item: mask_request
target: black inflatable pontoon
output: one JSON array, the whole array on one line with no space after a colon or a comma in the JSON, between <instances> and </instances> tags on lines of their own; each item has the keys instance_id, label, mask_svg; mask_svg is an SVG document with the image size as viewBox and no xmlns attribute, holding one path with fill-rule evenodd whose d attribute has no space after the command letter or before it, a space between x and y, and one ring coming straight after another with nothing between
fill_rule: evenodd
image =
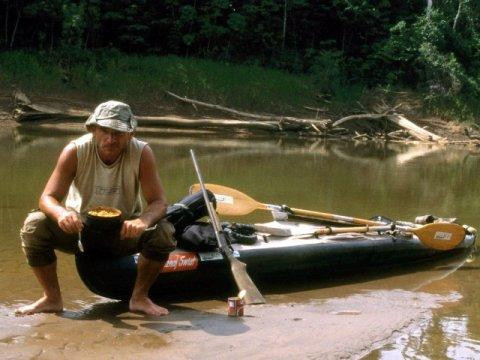
<instances>
[{"instance_id":1,"label":"black inflatable pontoon","mask_svg":"<svg viewBox=\"0 0 480 360\"><path fill-rule=\"evenodd\" d=\"M352 233L324 236L318 238L303 235L283 236L275 236L258 233L256 244L251 245L233 244L232 246L238 259L247 265L247 270L254 281L264 281L281 274L299 278L306 276L330 274L340 271L343 273L354 272L364 269L373 268L377 269L399 265L406 266L467 253L471 250L475 242L475 234L467 234L463 242L453 249L444 251L432 249L422 244L416 236L408 236L402 233L388 234L364 234ZM214 292L234 284L232 278L229 265L218 251L192 252L177 248L170 256L151 290L153 296L185 294L197 289ZM91 291L99 295L115 299L126 299L130 296L136 275L136 255L120 258L98 258L80 254L76 258L77 269L82 280ZM291 228L293 234L306 224L286 221L268 223L269 227Z\"/></svg>"}]
</instances>

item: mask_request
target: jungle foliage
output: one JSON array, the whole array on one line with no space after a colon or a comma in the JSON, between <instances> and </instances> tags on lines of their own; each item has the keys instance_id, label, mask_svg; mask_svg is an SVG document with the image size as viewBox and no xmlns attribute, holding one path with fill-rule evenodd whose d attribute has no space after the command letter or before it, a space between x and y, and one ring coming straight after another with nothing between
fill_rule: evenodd
<instances>
[{"instance_id":1,"label":"jungle foliage","mask_svg":"<svg viewBox=\"0 0 480 360\"><path fill-rule=\"evenodd\" d=\"M134 55L175 55L181 57L192 57L224 62L273 68L296 74L308 75L313 81L319 94L338 96L358 88L386 87L415 89L425 94L426 105L436 108L443 107L467 117L480 113L480 108L476 100L480 95L480 2L476 0L326 0L163 0L122 0L112 1L90 0L1 0L0 46L4 51L23 50L39 52L67 69L80 63L89 64L94 71L100 62L93 60L116 51Z\"/></svg>"}]
</instances>

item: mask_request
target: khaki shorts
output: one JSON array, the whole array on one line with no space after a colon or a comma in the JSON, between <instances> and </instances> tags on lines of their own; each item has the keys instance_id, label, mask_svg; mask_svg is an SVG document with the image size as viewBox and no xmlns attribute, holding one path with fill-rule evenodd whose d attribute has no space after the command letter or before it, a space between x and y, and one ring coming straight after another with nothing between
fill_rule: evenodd
<instances>
[{"instance_id":1,"label":"khaki shorts","mask_svg":"<svg viewBox=\"0 0 480 360\"><path fill-rule=\"evenodd\" d=\"M67 234L61 230L56 222L49 218L42 211L33 211L28 215L20 232L20 236L23 250L26 256L28 264L34 267L45 266L52 263L56 260L55 249L68 253L75 254L81 252L78 246L79 234ZM175 230L172 224L166 220L160 220L157 224L156 229L145 233L140 238L134 239L123 239L115 249L111 256L124 256L134 254L139 252L144 256L149 259L157 261L164 261L168 258L168 254L175 249L175 245L173 234Z\"/></svg>"}]
</instances>

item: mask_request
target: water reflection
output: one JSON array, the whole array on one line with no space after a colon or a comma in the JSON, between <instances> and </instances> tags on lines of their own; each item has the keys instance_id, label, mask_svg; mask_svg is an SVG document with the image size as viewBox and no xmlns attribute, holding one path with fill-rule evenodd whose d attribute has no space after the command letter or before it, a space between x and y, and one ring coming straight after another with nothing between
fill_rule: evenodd
<instances>
[{"instance_id":1,"label":"water reflection","mask_svg":"<svg viewBox=\"0 0 480 360\"><path fill-rule=\"evenodd\" d=\"M286 204L295 207L355 216L363 218L378 214L395 219L413 220L416 216L430 213L443 217L458 217L460 221L479 228L480 222L477 216L480 186L479 173L480 159L476 150L428 145L414 147L390 143L347 143L308 139L302 140L284 138L250 140L239 137L143 137L150 143L156 155L160 174L170 201L175 201L185 196L190 185L197 180L187 151L194 147L206 181L236 188L262 202ZM389 272L368 276L358 275L345 280L334 279L329 283L312 283L299 288L278 289L270 299L274 302L305 301L347 296L367 290L407 289L435 294L457 294L461 301L453 301L433 311L433 316L405 331L393 344L387 345L367 357L373 359L412 358L480 358L479 291L476 286L479 274L480 263L476 260L456 270L461 264L439 264L437 269L419 268L402 273ZM37 297L39 289L28 269L19 247L18 230L28 210L37 206L38 196L55 164L56 158L65 144L78 135L54 136L53 134L19 130L10 136L0 138L0 252L3 260L0 266L0 304L9 309L17 304L31 301ZM72 318L86 316L95 320L113 309L115 315L124 310L120 305L101 305L90 310L85 310L86 305L99 301L83 285L76 274L72 257L59 256L60 279L64 290L66 306ZM270 220L269 213L256 212L240 219L244 222ZM191 304L201 308L206 305Z\"/></svg>"},{"instance_id":2,"label":"water reflection","mask_svg":"<svg viewBox=\"0 0 480 360\"><path fill-rule=\"evenodd\" d=\"M480 261L477 257L472 263L467 263L440 281L433 282L419 288L420 291L436 293L455 291L461 296L461 301L444 304L442 308L435 310L432 317L427 318L408 329L404 329L396 338L394 342L368 355L366 359L476 359L480 358L480 336L478 295L480 295L475 283L479 275Z\"/></svg>"}]
</instances>

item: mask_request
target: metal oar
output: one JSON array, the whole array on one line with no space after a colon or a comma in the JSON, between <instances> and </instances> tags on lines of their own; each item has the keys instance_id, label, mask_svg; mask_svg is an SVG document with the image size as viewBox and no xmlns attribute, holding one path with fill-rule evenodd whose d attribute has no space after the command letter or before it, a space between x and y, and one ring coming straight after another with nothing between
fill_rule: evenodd
<instances>
[{"instance_id":1,"label":"metal oar","mask_svg":"<svg viewBox=\"0 0 480 360\"><path fill-rule=\"evenodd\" d=\"M214 193L217 201L217 210L220 214L233 216L246 215L256 210L279 211L284 211L284 207L279 205L265 204L259 202L239 191L225 186L214 184L205 184L205 187ZM396 225L396 229L415 234L425 246L440 250L447 250L453 248L463 241L465 237L465 229L461 226L457 224L445 223L433 223L421 227L401 226ZM335 228L337 233L346 232L354 232L384 231L391 230L392 226L381 222L333 214L293 208L288 209L295 215L314 217L326 220L340 221L345 223L367 225L366 227ZM190 192L193 193L200 191L200 184L195 184L190 187ZM324 231L322 228L317 231ZM357 231L352 229L360 229Z\"/></svg>"},{"instance_id":2,"label":"metal oar","mask_svg":"<svg viewBox=\"0 0 480 360\"><path fill-rule=\"evenodd\" d=\"M193 150L191 148L190 153L200 185L200 190L202 192L209 216L211 220L219 248L226 259L230 262L232 274L237 285L240 291L245 290L245 296L244 297L246 304L260 304L265 303L265 300L249 276L246 270L246 264L234 257L232 250L228 244L216 212L209 200L200 170Z\"/></svg>"}]
</instances>

